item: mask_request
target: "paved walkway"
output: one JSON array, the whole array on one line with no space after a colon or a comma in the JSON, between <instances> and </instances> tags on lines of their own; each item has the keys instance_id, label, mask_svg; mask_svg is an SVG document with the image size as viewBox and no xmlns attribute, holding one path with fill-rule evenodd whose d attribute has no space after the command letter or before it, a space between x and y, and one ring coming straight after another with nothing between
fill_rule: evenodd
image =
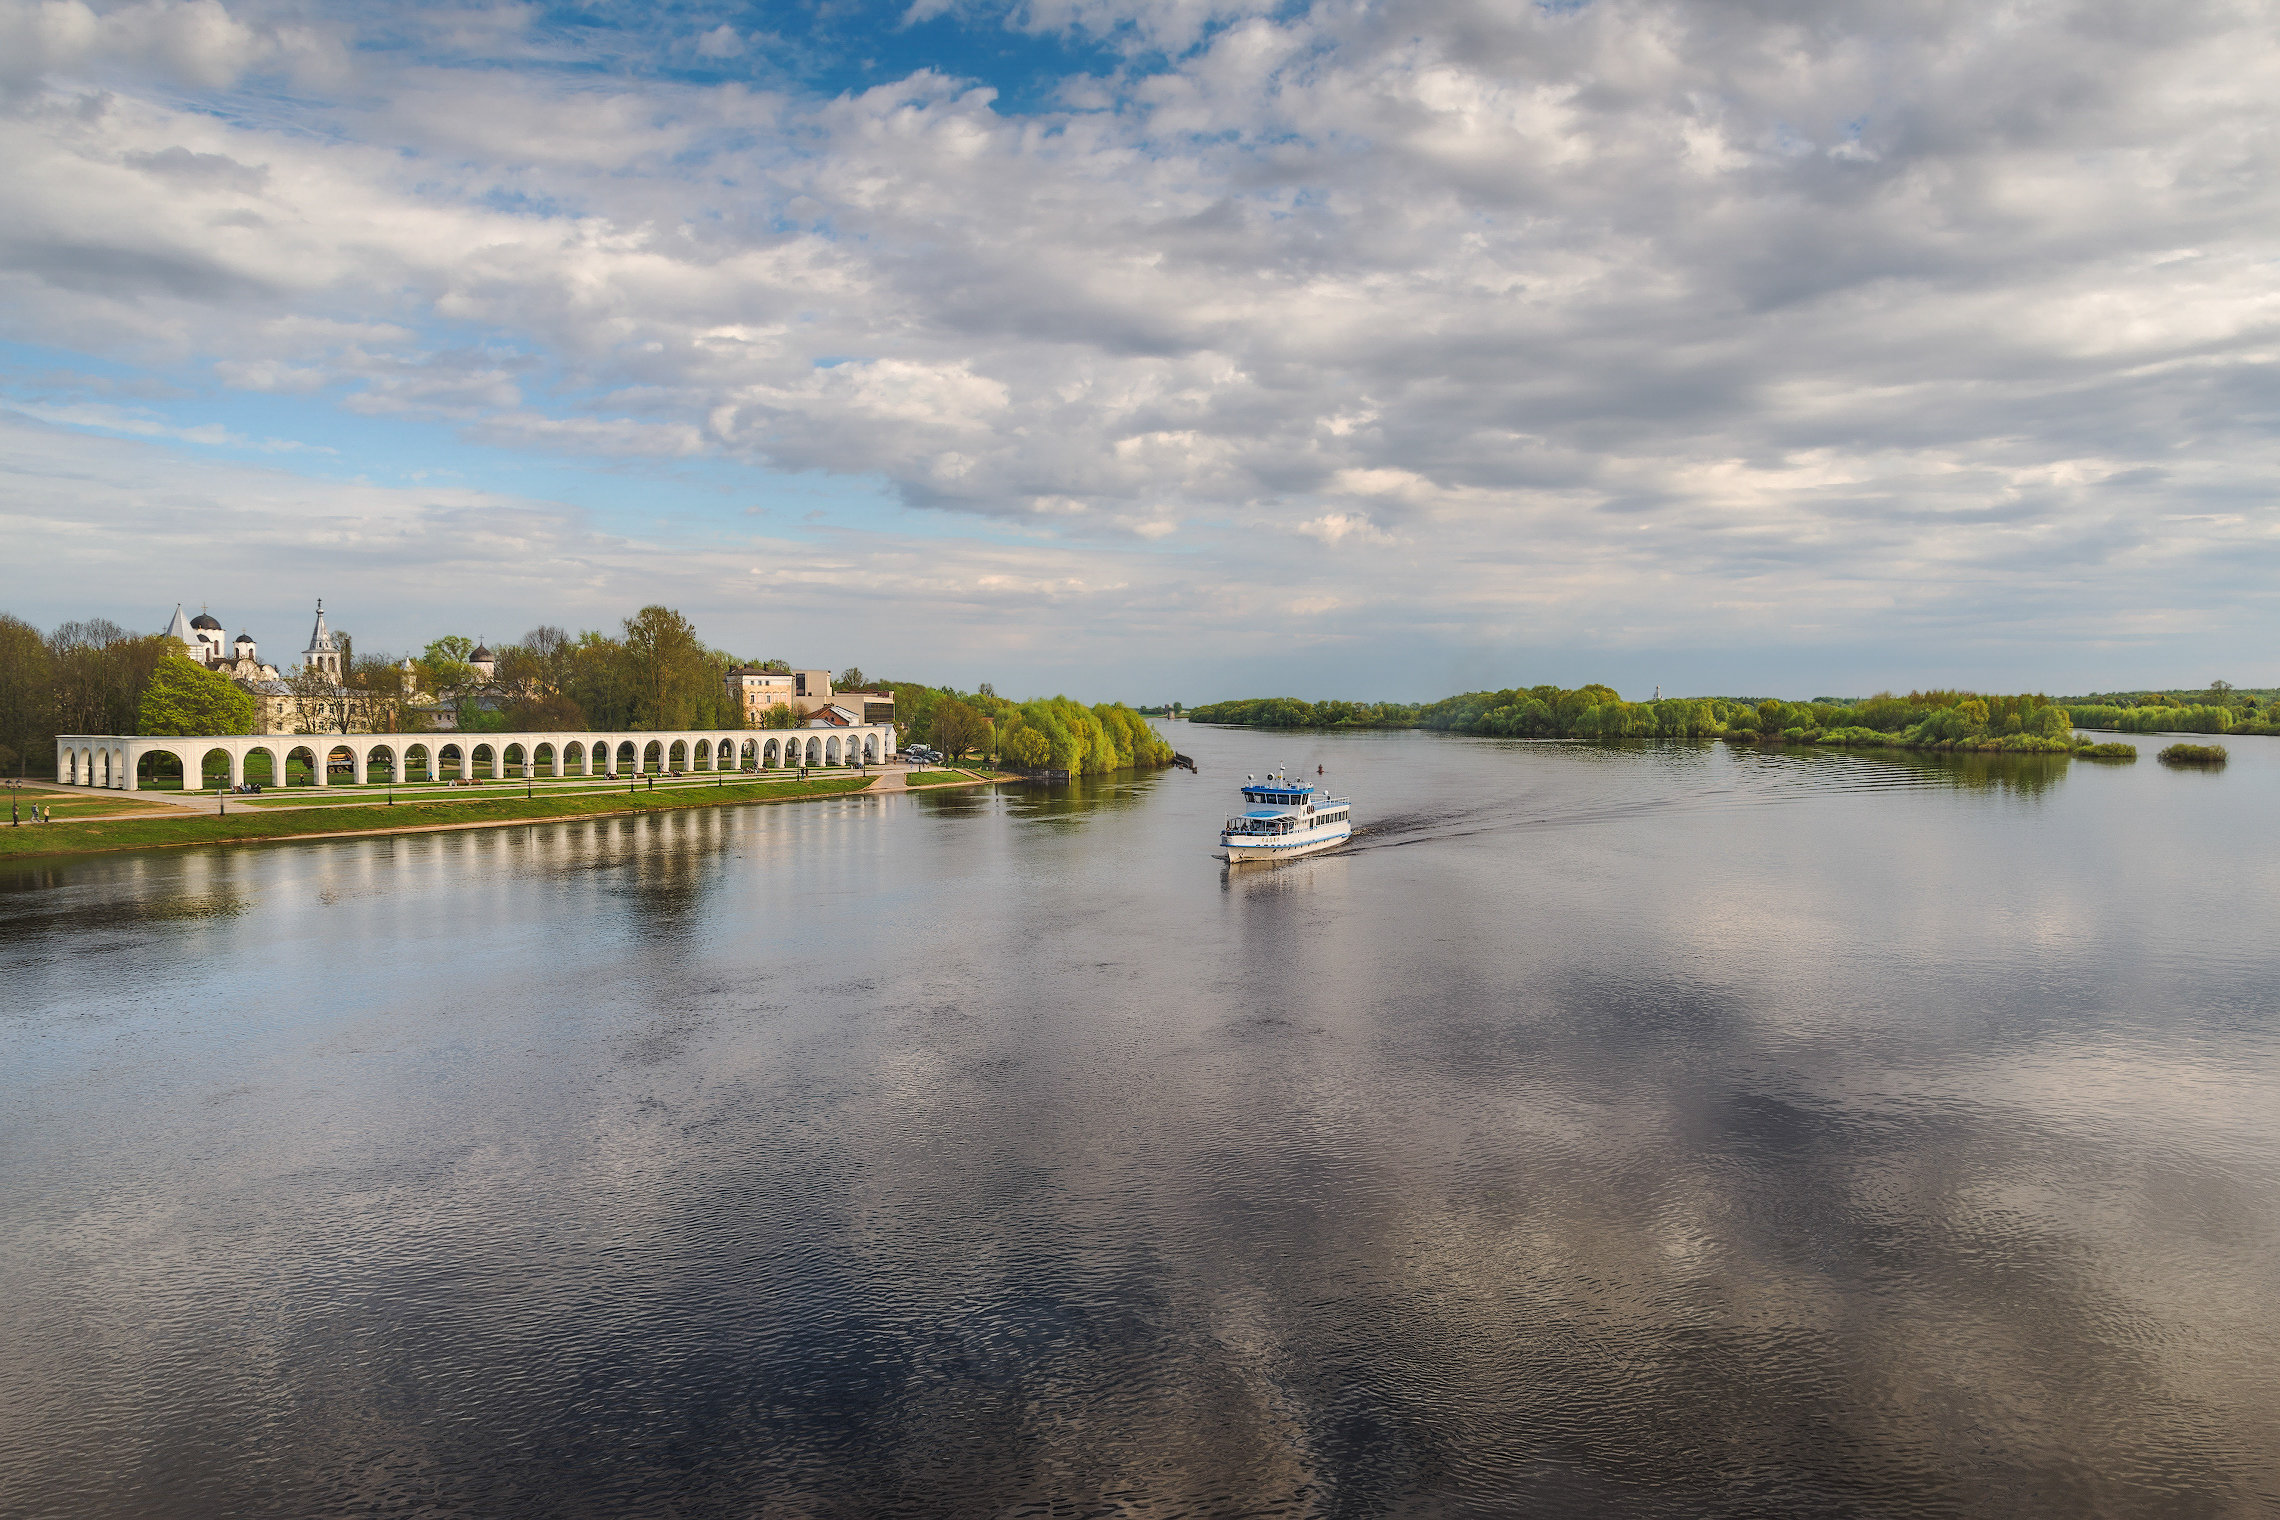
<instances>
[{"instance_id":1,"label":"paved walkway","mask_svg":"<svg viewBox=\"0 0 2280 1520\"><path fill-rule=\"evenodd\" d=\"M58 822L89 821L150 815L148 810L131 806L135 802L162 803L198 812L211 811L212 794L203 796L144 792L122 793L113 789L28 780L21 783L19 801L26 809L34 801L58 796L99 798L120 803L125 810L120 812L75 814Z\"/></svg>"},{"instance_id":2,"label":"paved walkway","mask_svg":"<svg viewBox=\"0 0 2280 1520\"><path fill-rule=\"evenodd\" d=\"M213 814L229 804L246 811L280 813L346 806L351 796L359 802L377 802L387 794L385 783L358 788L345 782L329 788L293 787L285 795L310 797L308 801L278 805L279 790L273 789L254 797L202 792L140 791L125 794L114 789L49 782L24 782L26 798L35 792L160 804L200 814ZM858 773L844 768L810 770L810 781L865 774L872 778L867 795L983 784L993 779L1018 779L983 774L917 788L908 787L905 778L912 773L940 774L947 766L873 765ZM524 796L523 784L513 781L483 782L465 788L419 782L396 788L401 798L408 801L435 802L506 800ZM746 782L798 780L795 769L780 768L773 772L686 772L677 777L658 777L657 791L711 788L724 776ZM531 791L538 796L568 796L618 792L626 787L603 778L536 779ZM100 818L150 816L145 810L131 808L115 814L81 814L58 822L96 821Z\"/></svg>"}]
</instances>

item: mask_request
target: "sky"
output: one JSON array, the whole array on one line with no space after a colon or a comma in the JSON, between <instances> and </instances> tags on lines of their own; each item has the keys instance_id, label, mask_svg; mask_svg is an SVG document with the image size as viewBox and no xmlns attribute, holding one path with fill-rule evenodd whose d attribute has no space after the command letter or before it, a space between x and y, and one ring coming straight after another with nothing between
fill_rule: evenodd
<instances>
[{"instance_id":1,"label":"sky","mask_svg":"<svg viewBox=\"0 0 2280 1520\"><path fill-rule=\"evenodd\" d=\"M2269 3L1607 3L967 0L448 6L309 0L0 0L0 608L43 625L99 615L141 630L200 604L289 661L318 597L363 650L413 651L444 632L503 642L540 623L597 628L664 601L732 654L969 687L1145 702L1259 695L1404 700L1537 682L1799 698L1935 685L2052 691L2279 681L2280 35Z\"/></svg>"}]
</instances>

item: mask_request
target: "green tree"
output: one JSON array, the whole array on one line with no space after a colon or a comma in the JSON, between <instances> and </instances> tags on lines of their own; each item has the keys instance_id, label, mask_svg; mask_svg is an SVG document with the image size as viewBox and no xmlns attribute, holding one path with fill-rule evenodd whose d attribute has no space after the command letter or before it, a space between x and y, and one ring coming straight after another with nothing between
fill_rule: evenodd
<instances>
[{"instance_id":1,"label":"green tree","mask_svg":"<svg viewBox=\"0 0 2280 1520\"><path fill-rule=\"evenodd\" d=\"M591 727L581 704L568 692L576 647L564 630L547 624L530 630L518 643L501 647L495 654L493 687L505 704L498 709L505 731L564 732Z\"/></svg>"},{"instance_id":2,"label":"green tree","mask_svg":"<svg viewBox=\"0 0 2280 1520\"><path fill-rule=\"evenodd\" d=\"M54 681L54 733L117 734L132 732L138 720L142 694L163 659L181 654L181 647L161 634L134 636L105 618L62 624L49 639Z\"/></svg>"},{"instance_id":3,"label":"green tree","mask_svg":"<svg viewBox=\"0 0 2280 1520\"><path fill-rule=\"evenodd\" d=\"M477 646L473 640L461 635L446 635L428 643L420 659L434 684L432 689L438 694L449 693L473 685L477 677L467 660Z\"/></svg>"},{"instance_id":4,"label":"green tree","mask_svg":"<svg viewBox=\"0 0 2280 1520\"><path fill-rule=\"evenodd\" d=\"M1104 704L1089 708L1063 696L1028 702L1006 712L997 735L997 751L1022 770L1052 769L1078 774L1094 774L1127 767L1169 765L1173 750L1137 712L1122 704Z\"/></svg>"},{"instance_id":5,"label":"green tree","mask_svg":"<svg viewBox=\"0 0 2280 1520\"><path fill-rule=\"evenodd\" d=\"M1044 770L1051 758L1051 745L1044 735L1024 724L1010 729L1005 733L1001 745L1002 756L1013 769L1025 771Z\"/></svg>"},{"instance_id":6,"label":"green tree","mask_svg":"<svg viewBox=\"0 0 2280 1520\"><path fill-rule=\"evenodd\" d=\"M709 700L714 661L683 614L652 604L624 622L626 656L634 700L634 728L648 730L689 728L700 722L700 704L707 720L717 705Z\"/></svg>"},{"instance_id":7,"label":"green tree","mask_svg":"<svg viewBox=\"0 0 2280 1520\"><path fill-rule=\"evenodd\" d=\"M596 729L615 732L631 727L634 707L634 683L625 645L596 630L583 631L564 656L562 689L578 703Z\"/></svg>"},{"instance_id":8,"label":"green tree","mask_svg":"<svg viewBox=\"0 0 2280 1520\"><path fill-rule=\"evenodd\" d=\"M232 735L252 732L259 714L256 699L229 679L180 656L170 656L160 662L142 695L136 731L145 735Z\"/></svg>"},{"instance_id":9,"label":"green tree","mask_svg":"<svg viewBox=\"0 0 2280 1520\"><path fill-rule=\"evenodd\" d=\"M523 732L569 732L589 728L584 714L573 699L561 692L547 691L515 700L504 712L505 730Z\"/></svg>"},{"instance_id":10,"label":"green tree","mask_svg":"<svg viewBox=\"0 0 2280 1520\"><path fill-rule=\"evenodd\" d=\"M457 730L461 732L508 732L512 726L504 709L489 706L486 699L472 694L461 698L457 704Z\"/></svg>"},{"instance_id":11,"label":"green tree","mask_svg":"<svg viewBox=\"0 0 2280 1520\"><path fill-rule=\"evenodd\" d=\"M987 720L969 704L954 697L938 704L932 714L930 742L955 759L984 742L988 729Z\"/></svg>"},{"instance_id":12,"label":"green tree","mask_svg":"<svg viewBox=\"0 0 2280 1520\"><path fill-rule=\"evenodd\" d=\"M400 665L385 653L377 652L343 662L348 671L339 697L350 716L350 727L376 733L404 731L406 720L405 675Z\"/></svg>"},{"instance_id":13,"label":"green tree","mask_svg":"<svg viewBox=\"0 0 2280 1520\"><path fill-rule=\"evenodd\" d=\"M867 689L866 678L861 668L852 666L840 672L834 683L837 690L850 691L862 691Z\"/></svg>"},{"instance_id":14,"label":"green tree","mask_svg":"<svg viewBox=\"0 0 2280 1520\"><path fill-rule=\"evenodd\" d=\"M529 631L514 649L535 662L544 682L558 686L562 679L564 662L573 642L561 628L551 625L542 625Z\"/></svg>"},{"instance_id":15,"label":"green tree","mask_svg":"<svg viewBox=\"0 0 2280 1520\"><path fill-rule=\"evenodd\" d=\"M0 742L15 753L8 774L26 773L28 755L51 746L54 736L54 662L46 640L34 626L10 615L0 614Z\"/></svg>"}]
</instances>

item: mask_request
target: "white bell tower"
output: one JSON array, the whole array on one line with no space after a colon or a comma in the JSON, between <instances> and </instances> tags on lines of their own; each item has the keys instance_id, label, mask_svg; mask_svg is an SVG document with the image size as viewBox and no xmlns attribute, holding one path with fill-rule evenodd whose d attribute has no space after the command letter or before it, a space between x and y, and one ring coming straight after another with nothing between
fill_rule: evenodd
<instances>
[{"instance_id":1,"label":"white bell tower","mask_svg":"<svg viewBox=\"0 0 2280 1520\"><path fill-rule=\"evenodd\" d=\"M320 597L317 603L316 618L309 646L303 652L303 665L306 670L323 672L337 684L342 678L341 657L337 642L327 627Z\"/></svg>"}]
</instances>

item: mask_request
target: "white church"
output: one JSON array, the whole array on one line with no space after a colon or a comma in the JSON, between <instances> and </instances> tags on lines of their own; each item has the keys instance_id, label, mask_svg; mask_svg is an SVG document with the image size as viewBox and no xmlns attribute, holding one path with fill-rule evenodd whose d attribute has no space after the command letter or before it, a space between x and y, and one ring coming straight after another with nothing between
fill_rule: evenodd
<instances>
[{"instance_id":1,"label":"white church","mask_svg":"<svg viewBox=\"0 0 2280 1520\"><path fill-rule=\"evenodd\" d=\"M260 704L260 732L291 733L308 718L306 692L297 692L275 665L259 660L257 642L243 630L225 650L225 625L204 609L196 618L187 618L179 602L165 634L185 646L188 658L241 684ZM344 678L343 653L338 638L329 630L320 598L309 646L301 652L301 669L325 676L337 688ZM338 714L325 714L324 727L337 726Z\"/></svg>"},{"instance_id":2,"label":"white church","mask_svg":"<svg viewBox=\"0 0 2280 1520\"><path fill-rule=\"evenodd\" d=\"M279 680L278 668L259 661L257 643L248 632L241 631L231 646L225 648L224 625L204 609L194 618L185 618L182 604L178 603L165 634L185 646L189 657L205 667L244 681Z\"/></svg>"}]
</instances>

